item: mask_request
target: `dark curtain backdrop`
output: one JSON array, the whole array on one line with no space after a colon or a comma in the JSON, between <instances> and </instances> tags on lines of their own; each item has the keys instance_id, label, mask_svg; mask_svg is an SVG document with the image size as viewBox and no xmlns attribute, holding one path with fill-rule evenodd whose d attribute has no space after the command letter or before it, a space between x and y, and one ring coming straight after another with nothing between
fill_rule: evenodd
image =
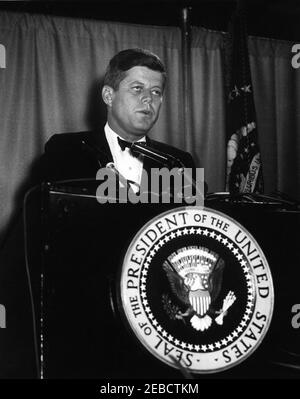
<instances>
[{"instance_id":1,"label":"dark curtain backdrop","mask_svg":"<svg viewBox=\"0 0 300 399\"><path fill-rule=\"evenodd\" d=\"M101 98L101 79L108 61L117 51L130 47L144 47L158 54L166 64L168 71L168 83L160 118L151 133L152 137L191 152L195 158L197 165L205 167L205 177L211 191L223 191L225 183L226 148L225 139L224 46L224 34L194 27L192 31L191 66L191 125L186 138L183 125L181 43L180 29L175 27L160 27L36 15L1 12L0 17L0 42L6 49L6 68L0 68L0 231L4 231L16 206L24 194L22 188L33 162L42 152L46 141L54 133L78 131L97 126L106 117ZM280 190L299 199L300 195L300 135L299 131L300 121L299 103L300 99L300 71L291 67L291 48L293 43L249 37L249 48L257 116L259 140L261 147L264 178L266 191Z\"/></svg>"},{"instance_id":2,"label":"dark curtain backdrop","mask_svg":"<svg viewBox=\"0 0 300 399\"><path fill-rule=\"evenodd\" d=\"M294 69L291 64L293 54L291 50L294 43L290 42L258 38L251 37L249 41L249 47L251 67L257 116L258 133L260 141L265 188L267 192L278 190L300 200L300 69Z\"/></svg>"}]
</instances>

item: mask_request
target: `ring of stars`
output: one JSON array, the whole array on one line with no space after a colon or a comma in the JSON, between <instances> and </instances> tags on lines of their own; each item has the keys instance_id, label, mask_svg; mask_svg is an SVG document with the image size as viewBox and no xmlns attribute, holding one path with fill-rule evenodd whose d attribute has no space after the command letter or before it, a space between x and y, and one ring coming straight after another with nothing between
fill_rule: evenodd
<instances>
[{"instance_id":1,"label":"ring of stars","mask_svg":"<svg viewBox=\"0 0 300 399\"><path fill-rule=\"evenodd\" d=\"M202 353L212 352L226 346L236 340L245 330L251 320L251 314L253 313L255 301L255 295L254 278L250 271L247 260L241 251L225 236L210 229L197 227L183 228L179 228L175 231L166 234L162 237L149 249L142 267L141 274L140 294L142 299L142 303L144 310L147 314L148 320L159 333L163 337L169 342L179 348L188 350L195 353L204 352ZM244 274L247 281L247 303L243 318L235 329L230 334L216 342L208 344L195 344L187 343L174 337L166 331L163 328L158 322L152 312L147 299L146 286L146 279L152 259L164 244L172 239L188 234L201 235L215 239L229 249L241 265Z\"/></svg>"}]
</instances>

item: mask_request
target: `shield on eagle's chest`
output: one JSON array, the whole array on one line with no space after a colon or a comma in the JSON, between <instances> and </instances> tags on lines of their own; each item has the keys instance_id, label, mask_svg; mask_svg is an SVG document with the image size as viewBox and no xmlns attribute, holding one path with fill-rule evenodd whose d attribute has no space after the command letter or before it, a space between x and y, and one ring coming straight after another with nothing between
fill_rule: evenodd
<instances>
[{"instance_id":1,"label":"shield on eagle's chest","mask_svg":"<svg viewBox=\"0 0 300 399\"><path fill-rule=\"evenodd\" d=\"M204 316L207 312L209 308L211 302L211 298L209 292L206 290L198 290L196 291L190 291L189 296L189 300L191 305L195 311L195 312L201 316Z\"/></svg>"}]
</instances>

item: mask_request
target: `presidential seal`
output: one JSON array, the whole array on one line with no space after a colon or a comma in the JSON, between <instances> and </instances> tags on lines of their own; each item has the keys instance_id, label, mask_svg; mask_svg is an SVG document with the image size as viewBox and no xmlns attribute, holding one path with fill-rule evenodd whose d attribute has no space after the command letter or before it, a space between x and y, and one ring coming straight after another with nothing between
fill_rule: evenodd
<instances>
[{"instance_id":1,"label":"presidential seal","mask_svg":"<svg viewBox=\"0 0 300 399\"><path fill-rule=\"evenodd\" d=\"M234 366L243 361L255 351L262 341L269 327L272 316L274 297L272 277L267 261L259 245L248 231L236 221L224 214L212 209L200 207L180 207L159 215L145 225L135 236L126 253L121 270L120 287L121 302L126 321L140 342L157 358L173 367L184 367L195 373L208 373L221 371Z\"/></svg>"}]
</instances>

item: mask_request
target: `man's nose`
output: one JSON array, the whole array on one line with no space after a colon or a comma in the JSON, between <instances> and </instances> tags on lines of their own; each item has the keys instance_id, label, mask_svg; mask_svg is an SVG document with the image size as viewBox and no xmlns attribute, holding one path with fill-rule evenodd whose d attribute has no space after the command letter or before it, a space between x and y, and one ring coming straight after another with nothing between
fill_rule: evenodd
<instances>
[{"instance_id":1,"label":"man's nose","mask_svg":"<svg viewBox=\"0 0 300 399\"><path fill-rule=\"evenodd\" d=\"M151 91L149 90L145 90L142 94L142 101L144 104L148 104L152 103L153 100Z\"/></svg>"}]
</instances>

